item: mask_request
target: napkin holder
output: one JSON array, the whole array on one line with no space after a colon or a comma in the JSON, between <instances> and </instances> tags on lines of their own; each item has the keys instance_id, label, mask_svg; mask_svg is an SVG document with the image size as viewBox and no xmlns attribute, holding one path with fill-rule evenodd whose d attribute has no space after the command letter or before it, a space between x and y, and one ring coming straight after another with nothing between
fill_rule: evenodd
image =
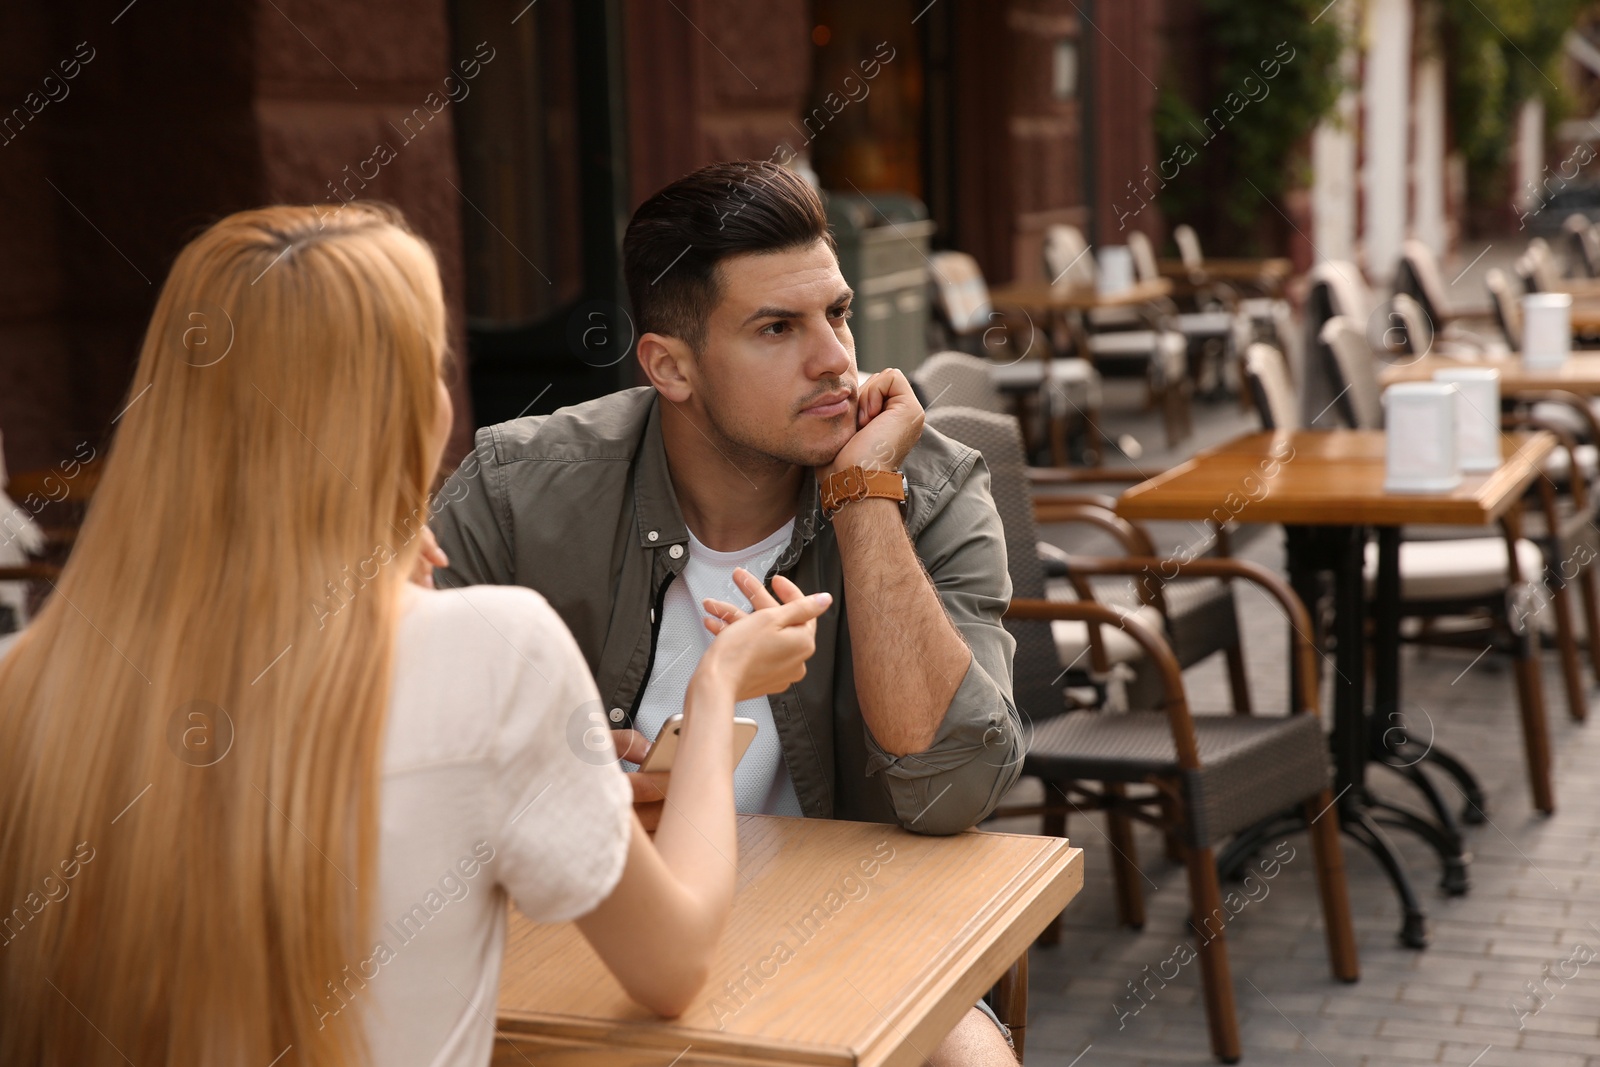
<instances>
[{"instance_id":1,"label":"napkin holder","mask_svg":"<svg viewBox=\"0 0 1600 1067\"><path fill-rule=\"evenodd\" d=\"M1110 296L1124 292L1134 286L1134 263L1131 249L1125 245L1110 245L1100 247L1097 251L1096 290L1099 295Z\"/></svg>"},{"instance_id":2,"label":"napkin holder","mask_svg":"<svg viewBox=\"0 0 1600 1067\"><path fill-rule=\"evenodd\" d=\"M1459 391L1456 401L1457 431L1457 458L1461 471L1476 472L1496 470L1502 462L1499 387L1500 375L1498 369L1487 367L1463 367L1435 371L1433 382L1453 384Z\"/></svg>"},{"instance_id":3,"label":"napkin holder","mask_svg":"<svg viewBox=\"0 0 1600 1067\"><path fill-rule=\"evenodd\" d=\"M1522 353L1525 366L1531 369L1558 369L1566 362L1571 350L1571 295L1564 293L1529 293L1522 298L1523 318L1523 336Z\"/></svg>"},{"instance_id":4,"label":"napkin holder","mask_svg":"<svg viewBox=\"0 0 1600 1067\"><path fill-rule=\"evenodd\" d=\"M1462 478L1457 456L1457 407L1460 392L1455 384L1435 382L1405 382L1392 385L1383 393L1386 431L1386 462L1384 488L1386 492L1405 493L1447 492L1459 486Z\"/></svg>"}]
</instances>

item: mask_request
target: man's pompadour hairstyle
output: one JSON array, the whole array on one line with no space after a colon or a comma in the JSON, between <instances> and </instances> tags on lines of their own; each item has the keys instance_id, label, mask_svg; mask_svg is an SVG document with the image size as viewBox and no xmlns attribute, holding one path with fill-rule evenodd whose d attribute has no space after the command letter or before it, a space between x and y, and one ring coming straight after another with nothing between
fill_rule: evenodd
<instances>
[{"instance_id":1,"label":"man's pompadour hairstyle","mask_svg":"<svg viewBox=\"0 0 1600 1067\"><path fill-rule=\"evenodd\" d=\"M696 352L705 345L709 318L721 298L716 267L723 259L740 254L780 252L810 246L820 239L836 250L823 205L815 190L794 172L769 161L745 160L710 164L666 186L638 208L629 224L623 243L625 279L640 333L653 332L682 339Z\"/></svg>"}]
</instances>

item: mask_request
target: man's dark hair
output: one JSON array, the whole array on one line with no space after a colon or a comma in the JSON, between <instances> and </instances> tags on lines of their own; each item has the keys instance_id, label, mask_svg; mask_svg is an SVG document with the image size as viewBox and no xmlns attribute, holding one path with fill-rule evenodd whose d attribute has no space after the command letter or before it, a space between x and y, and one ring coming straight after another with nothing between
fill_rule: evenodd
<instances>
[{"instance_id":1,"label":"man's dark hair","mask_svg":"<svg viewBox=\"0 0 1600 1067\"><path fill-rule=\"evenodd\" d=\"M653 332L682 339L697 353L705 344L709 317L721 298L716 267L721 260L738 254L779 252L809 246L822 239L837 252L822 203L816 192L797 174L769 161L747 160L710 164L664 187L636 210L623 241L625 279L640 333Z\"/></svg>"}]
</instances>

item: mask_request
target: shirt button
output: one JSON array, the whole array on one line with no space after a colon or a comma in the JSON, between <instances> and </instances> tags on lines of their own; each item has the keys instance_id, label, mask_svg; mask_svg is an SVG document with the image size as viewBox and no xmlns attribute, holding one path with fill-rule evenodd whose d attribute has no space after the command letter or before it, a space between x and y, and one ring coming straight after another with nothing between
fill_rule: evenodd
<instances>
[{"instance_id":1,"label":"shirt button","mask_svg":"<svg viewBox=\"0 0 1600 1067\"><path fill-rule=\"evenodd\" d=\"M609 716L611 721L615 723L619 723L624 720L625 714L622 708L619 707L610 709Z\"/></svg>"},{"instance_id":2,"label":"shirt button","mask_svg":"<svg viewBox=\"0 0 1600 1067\"><path fill-rule=\"evenodd\" d=\"M647 540L651 542L657 541L659 537L658 531L652 530L647 533Z\"/></svg>"},{"instance_id":3,"label":"shirt button","mask_svg":"<svg viewBox=\"0 0 1600 1067\"><path fill-rule=\"evenodd\" d=\"M669 555L674 559L678 559L682 557L684 553L684 547L680 544L673 544L669 550Z\"/></svg>"}]
</instances>

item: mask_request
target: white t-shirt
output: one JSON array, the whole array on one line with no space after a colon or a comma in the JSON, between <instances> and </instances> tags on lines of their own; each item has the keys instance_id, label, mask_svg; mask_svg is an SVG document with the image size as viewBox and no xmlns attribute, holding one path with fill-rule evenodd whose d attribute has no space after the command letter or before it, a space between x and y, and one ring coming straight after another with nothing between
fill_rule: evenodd
<instances>
[{"instance_id":1,"label":"white t-shirt","mask_svg":"<svg viewBox=\"0 0 1600 1067\"><path fill-rule=\"evenodd\" d=\"M509 893L524 914L539 921L565 921L588 913L612 892L624 868L632 824L631 791L617 763L595 684L571 634L542 596L526 588L480 586L434 592L410 586L398 636L382 760L379 867L373 949L314 997L324 1025L338 1025L361 1012L373 1064L484 1066L490 1062Z\"/></svg>"},{"instance_id":2,"label":"white t-shirt","mask_svg":"<svg viewBox=\"0 0 1600 1067\"><path fill-rule=\"evenodd\" d=\"M733 581L733 571L741 566L762 580L792 539L793 519L773 534L748 548L725 552L711 550L690 534L689 558L683 570L667 588L652 671L635 719L635 728L653 741L669 716L682 712L687 685L713 636L704 627L703 599L711 598L730 603L748 612L752 608ZM799 817L803 814L785 762L769 699L764 696L736 703L735 714L758 722L757 736L735 770L735 800L737 812Z\"/></svg>"}]
</instances>

